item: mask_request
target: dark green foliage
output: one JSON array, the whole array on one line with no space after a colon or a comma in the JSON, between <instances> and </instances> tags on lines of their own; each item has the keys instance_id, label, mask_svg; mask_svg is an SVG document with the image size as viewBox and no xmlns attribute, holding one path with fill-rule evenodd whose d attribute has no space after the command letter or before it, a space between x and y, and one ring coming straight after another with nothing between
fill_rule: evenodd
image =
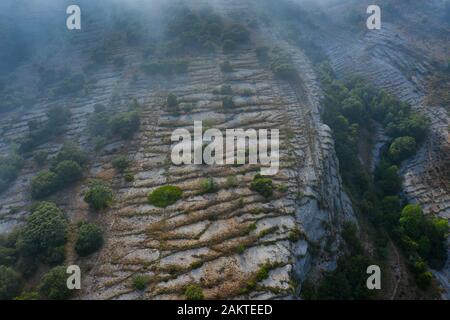
<instances>
[{"instance_id":1,"label":"dark green foliage","mask_svg":"<svg viewBox=\"0 0 450 320\"><path fill-rule=\"evenodd\" d=\"M144 290L147 286L150 280L151 279L147 276L143 275L138 275L133 277L133 283L132 281L133 287L133 288L140 291Z\"/></svg>"},{"instance_id":2,"label":"dark green foliage","mask_svg":"<svg viewBox=\"0 0 450 320\"><path fill-rule=\"evenodd\" d=\"M62 246L54 247L49 249L45 255L44 259L45 263L51 266L55 266L61 264L65 261L65 247L63 244Z\"/></svg>"},{"instance_id":3,"label":"dark green foliage","mask_svg":"<svg viewBox=\"0 0 450 320\"><path fill-rule=\"evenodd\" d=\"M446 240L448 236L449 228L447 219L435 218L424 215L420 207L416 205L408 205L403 208L399 221L399 228L401 241L403 246L410 254L417 255L417 254L427 261L434 268L439 269L443 267L447 258Z\"/></svg>"},{"instance_id":4,"label":"dark green foliage","mask_svg":"<svg viewBox=\"0 0 450 320\"><path fill-rule=\"evenodd\" d=\"M173 16L169 17L166 32L167 43L165 45L165 50L167 54L185 53L191 51L197 52L200 51L213 51L219 46L232 42L234 47L241 44L249 42L249 33L247 29L240 25L226 25L222 20L221 16L214 13L210 10L203 10L195 11L185 8L181 8L175 12Z\"/></svg>"},{"instance_id":5,"label":"dark green foliage","mask_svg":"<svg viewBox=\"0 0 450 320\"><path fill-rule=\"evenodd\" d=\"M112 164L114 168L120 172L122 172L126 170L129 166L131 162L128 157L129 156L123 155L119 156L117 156L117 157L113 159Z\"/></svg>"},{"instance_id":6,"label":"dark green foliage","mask_svg":"<svg viewBox=\"0 0 450 320\"><path fill-rule=\"evenodd\" d=\"M401 180L398 174L398 167L394 165L390 165L387 161L381 161L375 172L375 177L376 183L384 195L394 195L398 194L401 190Z\"/></svg>"},{"instance_id":7,"label":"dark green foliage","mask_svg":"<svg viewBox=\"0 0 450 320\"><path fill-rule=\"evenodd\" d=\"M277 76L281 78L290 80L295 78L297 74L295 67L294 67L292 59L290 55L278 48L272 50L270 57L270 67L273 73Z\"/></svg>"},{"instance_id":8,"label":"dark green foliage","mask_svg":"<svg viewBox=\"0 0 450 320\"><path fill-rule=\"evenodd\" d=\"M0 265L0 300L10 300L17 296L20 292L22 280L19 274L11 268L4 266Z\"/></svg>"},{"instance_id":9,"label":"dark green foliage","mask_svg":"<svg viewBox=\"0 0 450 320\"><path fill-rule=\"evenodd\" d=\"M81 178L82 174L82 169L78 163L74 161L70 160L66 160L59 162L54 171L57 176L57 182L58 186L65 186L77 181Z\"/></svg>"},{"instance_id":10,"label":"dark green foliage","mask_svg":"<svg viewBox=\"0 0 450 320\"><path fill-rule=\"evenodd\" d=\"M54 164L58 164L63 161L69 160L77 163L81 166L82 166L86 163L87 158L86 154L75 144L71 142L66 142L60 150L56 156L54 160Z\"/></svg>"},{"instance_id":11,"label":"dark green foliage","mask_svg":"<svg viewBox=\"0 0 450 320\"><path fill-rule=\"evenodd\" d=\"M337 269L327 275L319 286L317 292L315 299L336 300L357 300L369 299L373 296L374 292L366 287L367 274L366 273L367 267L374 263L368 258L361 255L356 255L354 256L346 256L340 259L339 260Z\"/></svg>"},{"instance_id":12,"label":"dark green foliage","mask_svg":"<svg viewBox=\"0 0 450 320\"><path fill-rule=\"evenodd\" d=\"M148 195L148 199L149 203L157 207L164 208L177 202L182 196L182 191L179 187L175 186L167 185L168 186L163 186L156 189Z\"/></svg>"},{"instance_id":13,"label":"dark green foliage","mask_svg":"<svg viewBox=\"0 0 450 320\"><path fill-rule=\"evenodd\" d=\"M53 164L51 170L44 170L39 172L31 181L31 191L33 199L41 199L50 195L58 190L67 186L79 180L82 176L82 166L86 160L86 156L77 146L72 143L66 143L61 149L52 161Z\"/></svg>"},{"instance_id":14,"label":"dark green foliage","mask_svg":"<svg viewBox=\"0 0 450 320\"><path fill-rule=\"evenodd\" d=\"M67 240L67 236L68 224L66 219L61 211L54 203L48 202L42 202L32 209L32 213L27 220L26 226L24 227L20 241L20 245L21 251L28 255L33 256L46 253L50 250L65 244Z\"/></svg>"},{"instance_id":15,"label":"dark green foliage","mask_svg":"<svg viewBox=\"0 0 450 320\"><path fill-rule=\"evenodd\" d=\"M100 249L103 244L103 233L100 227L94 224L83 223L79 228L78 235L75 246L75 249L78 255L82 256L86 256Z\"/></svg>"},{"instance_id":16,"label":"dark green foliage","mask_svg":"<svg viewBox=\"0 0 450 320\"><path fill-rule=\"evenodd\" d=\"M355 224L350 222L346 222L343 227L342 233L342 237L346 242L352 254L362 254L363 252L363 247L361 242L357 235L357 228Z\"/></svg>"},{"instance_id":17,"label":"dark green foliage","mask_svg":"<svg viewBox=\"0 0 450 320\"><path fill-rule=\"evenodd\" d=\"M137 111L130 111L123 113L119 114L112 117L110 121L110 126L112 134L120 135L124 139L130 139L139 128L140 123L140 119L139 115Z\"/></svg>"},{"instance_id":18,"label":"dark green foliage","mask_svg":"<svg viewBox=\"0 0 450 320\"><path fill-rule=\"evenodd\" d=\"M185 289L185 298L188 300L203 300L204 298L203 292L202 288L196 285L190 284L192 285L188 285Z\"/></svg>"},{"instance_id":19,"label":"dark green foliage","mask_svg":"<svg viewBox=\"0 0 450 320\"><path fill-rule=\"evenodd\" d=\"M34 199L41 199L48 196L56 191L58 187L58 179L57 175L53 172L49 170L44 170L39 172L36 176L31 179L31 194Z\"/></svg>"},{"instance_id":20,"label":"dark green foliage","mask_svg":"<svg viewBox=\"0 0 450 320\"><path fill-rule=\"evenodd\" d=\"M52 269L46 274L42 278L39 285L39 293L45 298L53 300L65 300L70 298L73 294L73 290L70 290L67 286L67 279L69 275L66 272L66 267L60 266Z\"/></svg>"},{"instance_id":21,"label":"dark green foliage","mask_svg":"<svg viewBox=\"0 0 450 320\"><path fill-rule=\"evenodd\" d=\"M415 139L411 137L400 137L395 139L392 143L389 148L389 155L392 160L396 163L400 163L415 154L417 147Z\"/></svg>"},{"instance_id":22,"label":"dark green foliage","mask_svg":"<svg viewBox=\"0 0 450 320\"><path fill-rule=\"evenodd\" d=\"M257 192L266 198L270 198L273 194L273 187L272 180L269 178L265 178L258 174L257 174L251 183L250 188L253 191Z\"/></svg>"},{"instance_id":23,"label":"dark green foliage","mask_svg":"<svg viewBox=\"0 0 450 320\"><path fill-rule=\"evenodd\" d=\"M113 201L113 193L110 187L105 183L101 181L95 181L90 184L88 191L84 195L84 201L90 205L93 209L98 210L104 209L108 207Z\"/></svg>"},{"instance_id":24,"label":"dark green foliage","mask_svg":"<svg viewBox=\"0 0 450 320\"><path fill-rule=\"evenodd\" d=\"M15 154L10 155L5 157L0 157L0 193L6 190L9 186L17 177L23 165L23 160L20 156Z\"/></svg>"}]
</instances>

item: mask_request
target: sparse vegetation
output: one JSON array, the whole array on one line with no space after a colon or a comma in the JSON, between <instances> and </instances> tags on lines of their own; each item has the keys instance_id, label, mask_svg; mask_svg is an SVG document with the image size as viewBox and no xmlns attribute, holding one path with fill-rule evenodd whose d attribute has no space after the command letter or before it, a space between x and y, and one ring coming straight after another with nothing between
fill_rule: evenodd
<instances>
[{"instance_id":1,"label":"sparse vegetation","mask_svg":"<svg viewBox=\"0 0 450 320\"><path fill-rule=\"evenodd\" d=\"M212 178L208 178L208 179L203 180L200 185L200 194L202 194L213 193L217 191L217 187L213 179Z\"/></svg>"}]
</instances>

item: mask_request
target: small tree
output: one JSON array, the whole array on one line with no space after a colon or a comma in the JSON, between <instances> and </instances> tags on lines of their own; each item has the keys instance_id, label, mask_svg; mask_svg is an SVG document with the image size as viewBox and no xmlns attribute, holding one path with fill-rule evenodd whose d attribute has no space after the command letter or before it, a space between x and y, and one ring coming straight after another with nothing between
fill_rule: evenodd
<instances>
[{"instance_id":1,"label":"small tree","mask_svg":"<svg viewBox=\"0 0 450 320\"><path fill-rule=\"evenodd\" d=\"M4 266L0 266L0 300L8 300L12 299L18 295L20 291L22 280L19 274L11 268Z\"/></svg>"},{"instance_id":2,"label":"small tree","mask_svg":"<svg viewBox=\"0 0 450 320\"><path fill-rule=\"evenodd\" d=\"M53 193L57 188L57 176L55 173L48 170L43 170L38 173L31 181L31 191L33 199L41 199Z\"/></svg>"},{"instance_id":3,"label":"small tree","mask_svg":"<svg viewBox=\"0 0 450 320\"><path fill-rule=\"evenodd\" d=\"M122 155L113 159L112 164L114 168L120 172L122 172L130 165L130 161L127 155Z\"/></svg>"},{"instance_id":4,"label":"small tree","mask_svg":"<svg viewBox=\"0 0 450 320\"><path fill-rule=\"evenodd\" d=\"M77 242L76 240L75 249L79 256L86 256L98 250L103 244L103 233L100 227L94 224L83 223L79 228Z\"/></svg>"},{"instance_id":5,"label":"small tree","mask_svg":"<svg viewBox=\"0 0 450 320\"><path fill-rule=\"evenodd\" d=\"M57 165L55 169L55 172L57 176L58 185L61 187L68 185L80 179L82 175L82 169L78 163L74 161L70 160L64 160Z\"/></svg>"},{"instance_id":6,"label":"small tree","mask_svg":"<svg viewBox=\"0 0 450 320\"><path fill-rule=\"evenodd\" d=\"M65 300L71 297L73 292L67 286L67 278L66 267L60 266L52 269L45 275L43 277L39 285L39 293L45 298L56 300Z\"/></svg>"},{"instance_id":7,"label":"small tree","mask_svg":"<svg viewBox=\"0 0 450 320\"><path fill-rule=\"evenodd\" d=\"M19 241L20 247L27 255L34 255L47 252L48 250L65 244L67 239L68 222L61 211L54 203L48 202L42 202L33 209Z\"/></svg>"},{"instance_id":8,"label":"small tree","mask_svg":"<svg viewBox=\"0 0 450 320\"><path fill-rule=\"evenodd\" d=\"M90 205L90 206L96 210L106 209L113 201L113 194L111 189L108 185L103 182L99 181L94 181L91 185L87 191L84 196L84 201Z\"/></svg>"}]
</instances>

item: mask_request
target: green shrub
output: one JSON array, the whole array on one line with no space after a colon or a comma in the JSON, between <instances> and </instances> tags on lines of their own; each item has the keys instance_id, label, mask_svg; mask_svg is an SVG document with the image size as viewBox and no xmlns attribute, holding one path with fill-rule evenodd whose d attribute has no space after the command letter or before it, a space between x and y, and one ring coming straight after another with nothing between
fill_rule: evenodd
<instances>
[{"instance_id":1,"label":"green shrub","mask_svg":"<svg viewBox=\"0 0 450 320\"><path fill-rule=\"evenodd\" d=\"M188 300L203 300L204 298L203 292L202 288L196 285L190 284L192 285L188 285L185 289L185 298Z\"/></svg>"},{"instance_id":2,"label":"green shrub","mask_svg":"<svg viewBox=\"0 0 450 320\"><path fill-rule=\"evenodd\" d=\"M10 300L17 296L20 292L22 280L19 274L15 271L12 268L0 265L0 300Z\"/></svg>"},{"instance_id":3,"label":"green shrub","mask_svg":"<svg viewBox=\"0 0 450 320\"><path fill-rule=\"evenodd\" d=\"M66 266L60 266L52 269L46 274L42 278L39 285L39 293L45 298L53 300L65 300L70 298L73 294L73 290L70 290L67 286L67 281L68 275L66 272Z\"/></svg>"},{"instance_id":4,"label":"green shrub","mask_svg":"<svg viewBox=\"0 0 450 320\"><path fill-rule=\"evenodd\" d=\"M66 219L61 211L54 203L48 202L41 202L32 210L32 214L28 218L20 239L20 246L22 251L29 255L33 255L45 253L49 250L63 245L67 242L67 236L68 224Z\"/></svg>"},{"instance_id":5,"label":"green shrub","mask_svg":"<svg viewBox=\"0 0 450 320\"><path fill-rule=\"evenodd\" d=\"M126 182L133 182L134 180L134 175L131 173L127 173L124 178Z\"/></svg>"},{"instance_id":6,"label":"green shrub","mask_svg":"<svg viewBox=\"0 0 450 320\"><path fill-rule=\"evenodd\" d=\"M23 158L18 155L14 154L10 154L9 156L4 157L0 157L0 193L6 190L9 186L17 177L23 165Z\"/></svg>"},{"instance_id":7,"label":"green shrub","mask_svg":"<svg viewBox=\"0 0 450 320\"><path fill-rule=\"evenodd\" d=\"M157 207L164 208L177 202L182 196L182 191L178 186L166 185L168 186L163 186L156 189L148 195L148 199L149 203Z\"/></svg>"},{"instance_id":8,"label":"green shrub","mask_svg":"<svg viewBox=\"0 0 450 320\"><path fill-rule=\"evenodd\" d=\"M228 39L223 42L222 48L225 53L229 53L233 51L237 48L237 45L235 41Z\"/></svg>"},{"instance_id":9,"label":"green shrub","mask_svg":"<svg viewBox=\"0 0 450 320\"><path fill-rule=\"evenodd\" d=\"M211 178L209 178L202 181L200 187L200 193L202 194L213 193L217 191L217 187L213 179Z\"/></svg>"},{"instance_id":10,"label":"green shrub","mask_svg":"<svg viewBox=\"0 0 450 320\"><path fill-rule=\"evenodd\" d=\"M129 156L123 155L119 156L117 156L117 157L113 159L112 164L114 168L120 172L122 172L126 170L129 166L131 162L128 157Z\"/></svg>"},{"instance_id":11,"label":"green shrub","mask_svg":"<svg viewBox=\"0 0 450 320\"><path fill-rule=\"evenodd\" d=\"M41 199L51 194L57 190L58 185L58 181L57 176L54 172L48 170L44 170L39 172L36 176L31 179L31 191L33 199Z\"/></svg>"},{"instance_id":12,"label":"green shrub","mask_svg":"<svg viewBox=\"0 0 450 320\"><path fill-rule=\"evenodd\" d=\"M271 69L275 75L281 78L286 79L293 79L297 73L290 55L278 49L276 49L272 52L270 64Z\"/></svg>"},{"instance_id":13,"label":"green shrub","mask_svg":"<svg viewBox=\"0 0 450 320\"><path fill-rule=\"evenodd\" d=\"M84 75L80 74L76 74L63 80L57 88L53 91L55 95L60 95L75 94L84 89L85 85L85 79Z\"/></svg>"},{"instance_id":14,"label":"green shrub","mask_svg":"<svg viewBox=\"0 0 450 320\"><path fill-rule=\"evenodd\" d=\"M120 135L124 139L130 139L139 128L140 124L140 117L137 111L130 111L123 113L119 114L112 117L109 124L112 134Z\"/></svg>"},{"instance_id":15,"label":"green shrub","mask_svg":"<svg viewBox=\"0 0 450 320\"><path fill-rule=\"evenodd\" d=\"M56 156L53 161L55 166L63 161L69 160L78 163L81 167L85 164L87 160L87 156L75 143L71 142L66 142L62 147Z\"/></svg>"},{"instance_id":16,"label":"green shrub","mask_svg":"<svg viewBox=\"0 0 450 320\"><path fill-rule=\"evenodd\" d=\"M134 289L141 291L145 289L150 281L150 279L148 276L144 275L136 275L135 277L134 275L132 282Z\"/></svg>"},{"instance_id":17,"label":"green shrub","mask_svg":"<svg viewBox=\"0 0 450 320\"><path fill-rule=\"evenodd\" d=\"M82 256L86 256L100 249L103 244L103 233L100 227L94 224L83 223L79 228L78 235L75 246L75 249L78 255Z\"/></svg>"},{"instance_id":18,"label":"green shrub","mask_svg":"<svg viewBox=\"0 0 450 320\"><path fill-rule=\"evenodd\" d=\"M431 283L431 281L433 278L433 276L431 272L427 271L419 274L416 278L417 285L418 285L420 289L424 290L428 289Z\"/></svg>"},{"instance_id":19,"label":"green shrub","mask_svg":"<svg viewBox=\"0 0 450 320\"><path fill-rule=\"evenodd\" d=\"M389 155L393 160L394 162L399 163L415 154L417 147L415 139L411 137L400 137L395 139L389 148Z\"/></svg>"},{"instance_id":20,"label":"green shrub","mask_svg":"<svg viewBox=\"0 0 450 320\"><path fill-rule=\"evenodd\" d=\"M45 263L46 263L51 266L55 266L60 264L64 262L66 256L65 251L65 247L63 244L62 246L54 247L50 248L47 252L44 258Z\"/></svg>"},{"instance_id":21,"label":"green shrub","mask_svg":"<svg viewBox=\"0 0 450 320\"><path fill-rule=\"evenodd\" d=\"M91 183L91 184L88 190L84 195L84 201L90 205L93 209L98 210L104 209L110 206L113 201L113 193L110 187L106 183L99 181L95 181Z\"/></svg>"},{"instance_id":22,"label":"green shrub","mask_svg":"<svg viewBox=\"0 0 450 320\"><path fill-rule=\"evenodd\" d=\"M77 181L81 178L82 174L82 169L78 163L74 161L70 160L64 160L57 165L54 171L57 176L57 183L59 187L63 187L68 185Z\"/></svg>"},{"instance_id":23,"label":"green shrub","mask_svg":"<svg viewBox=\"0 0 450 320\"><path fill-rule=\"evenodd\" d=\"M255 179L251 182L250 189L253 191L257 192L261 195L266 198L270 198L273 194L273 187L272 180L269 178L265 178L258 174L253 178Z\"/></svg>"}]
</instances>

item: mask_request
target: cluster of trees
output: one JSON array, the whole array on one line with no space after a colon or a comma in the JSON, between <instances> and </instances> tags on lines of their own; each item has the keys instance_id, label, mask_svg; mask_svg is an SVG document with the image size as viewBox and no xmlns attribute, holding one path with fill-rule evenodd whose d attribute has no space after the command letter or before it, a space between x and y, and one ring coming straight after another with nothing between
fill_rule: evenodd
<instances>
[{"instance_id":1,"label":"cluster of trees","mask_svg":"<svg viewBox=\"0 0 450 320\"><path fill-rule=\"evenodd\" d=\"M31 180L31 191L33 199L41 199L50 195L59 190L68 186L77 181L82 177L83 167L86 161L86 156L74 143L65 143L56 156L51 160L52 162L50 169L42 170Z\"/></svg>"},{"instance_id":2,"label":"cluster of trees","mask_svg":"<svg viewBox=\"0 0 450 320\"><path fill-rule=\"evenodd\" d=\"M333 131L336 152L340 162L340 168L344 183L358 211L368 216L382 237L381 227L400 243L410 258L410 265L416 276L418 285L425 289L430 279L427 263L436 269L442 267L446 259L445 241L448 234L448 222L442 219L424 216L420 207L408 205L400 197L402 182L398 172L400 163L415 154L420 143L425 139L429 125L428 121L422 116L412 111L410 106L395 99L386 93L374 90L358 79L350 79L343 81L336 81L329 69L322 66L320 70L325 92L323 119ZM380 160L372 180L358 158L358 144L362 142L362 130L368 130L373 136L374 130L372 125L373 121L380 123L391 138L382 152ZM378 251L383 252L381 247L386 244L380 240Z\"/></svg>"},{"instance_id":3,"label":"cluster of trees","mask_svg":"<svg viewBox=\"0 0 450 320\"><path fill-rule=\"evenodd\" d=\"M51 108L50 108L47 114L47 120L44 122L38 122L33 120L28 123L29 131L27 135L19 142L18 152L21 154L25 154L31 152L34 148L43 143L44 143L51 138L60 134L64 125L68 123L70 119L70 110L66 107L56 106Z\"/></svg>"},{"instance_id":4,"label":"cluster of trees","mask_svg":"<svg viewBox=\"0 0 450 320\"><path fill-rule=\"evenodd\" d=\"M137 101L133 101L128 111L116 114L112 116L103 105L99 104L95 105L93 114L91 114L88 120L88 130L96 149L100 149L106 142L108 138L115 136L119 136L123 139L131 139L137 130L138 131L140 124L140 116L138 111L139 105Z\"/></svg>"},{"instance_id":5,"label":"cluster of trees","mask_svg":"<svg viewBox=\"0 0 450 320\"><path fill-rule=\"evenodd\" d=\"M69 77L67 77L53 90L53 94L56 95L60 95L75 94L79 92L83 89L85 88L86 80L85 81L85 76L82 74L76 74Z\"/></svg>"},{"instance_id":6,"label":"cluster of trees","mask_svg":"<svg viewBox=\"0 0 450 320\"><path fill-rule=\"evenodd\" d=\"M65 267L61 266L65 260L65 253L68 235L69 224L63 212L52 202L38 202L31 207L31 213L23 228L15 230L9 234L0 237L0 299L33 299L41 297L51 299L68 299L73 291L68 290L66 284L67 276ZM98 250L103 245L103 233L100 227L83 222L79 224L75 249L79 256L86 256ZM22 293L24 279L30 278L41 264L54 268L44 275L37 287L37 292L32 291Z\"/></svg>"},{"instance_id":7,"label":"cluster of trees","mask_svg":"<svg viewBox=\"0 0 450 320\"><path fill-rule=\"evenodd\" d=\"M17 177L23 165L23 161L22 157L14 153L13 153L5 157L0 157L0 194L6 190L9 186Z\"/></svg>"},{"instance_id":8,"label":"cluster of trees","mask_svg":"<svg viewBox=\"0 0 450 320\"><path fill-rule=\"evenodd\" d=\"M195 12L187 8L182 8L176 12L174 16L170 18L165 33L168 40L166 44L166 49L168 53L184 53L190 50L203 51L212 51L221 46L226 53L234 50L241 44L249 42L249 32L244 26L236 24L234 25L226 25L223 21L220 15L215 14L210 10L206 10Z\"/></svg>"}]
</instances>

